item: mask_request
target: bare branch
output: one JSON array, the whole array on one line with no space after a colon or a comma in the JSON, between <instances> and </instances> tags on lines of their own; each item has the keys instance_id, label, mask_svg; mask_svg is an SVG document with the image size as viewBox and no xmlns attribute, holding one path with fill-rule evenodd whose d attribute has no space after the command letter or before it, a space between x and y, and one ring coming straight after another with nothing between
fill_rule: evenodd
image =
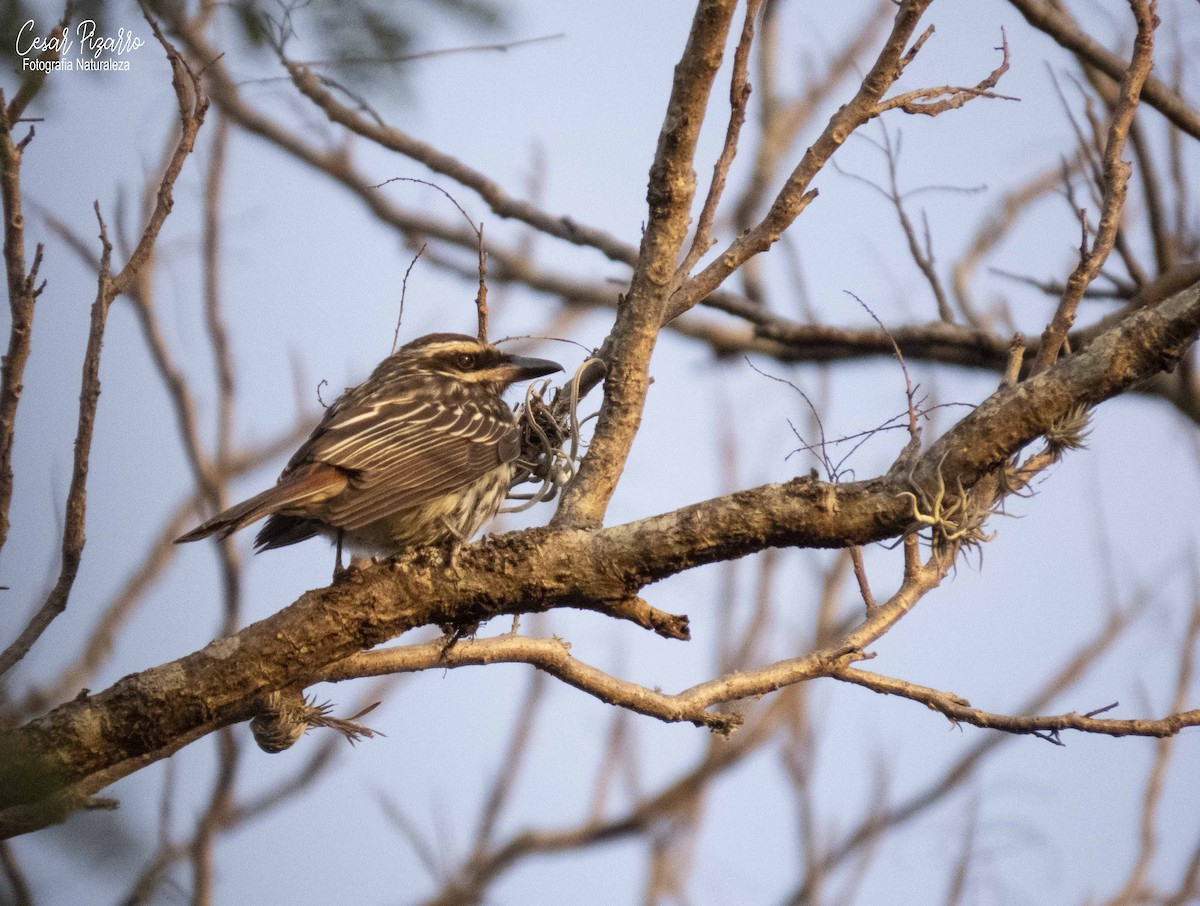
<instances>
[{"instance_id":1,"label":"bare branch","mask_svg":"<svg viewBox=\"0 0 1200 906\"><path fill-rule=\"evenodd\" d=\"M769 210L760 222L739 236L713 262L675 291L663 316L663 324L669 322L707 297L750 258L769 249L816 196L809 186L817 174L853 132L880 112L877 106L883 95L903 71L905 50L919 20L932 0L904 0L899 7L892 30L870 71L865 76L854 98L837 110L821 134L808 149L775 198Z\"/></svg>"},{"instance_id":2,"label":"bare branch","mask_svg":"<svg viewBox=\"0 0 1200 906\"><path fill-rule=\"evenodd\" d=\"M532 529L462 549L455 571L447 571L441 551L418 551L388 565L358 572L355 582L309 592L290 607L177 662L126 677L105 692L78 699L7 735L14 755L0 766L5 777L51 766L74 798L52 800L48 814L2 791L26 788L15 782L0 782L0 823L10 834L61 815L62 802L75 800L215 729L251 715L253 703L267 690L295 687L328 664L420 625L470 625L491 617L568 606L612 613L630 599L630 590L695 566L775 546L847 546L911 532L910 507L902 493L910 481L929 488L940 473L967 489L1080 404L1091 405L1174 363L1194 342L1200 323L1200 284L1151 308L1140 310L1055 369L998 391L938 441L919 460L911 474L832 486L805 479L743 492L623 526L591 531ZM823 674L831 665L864 649L902 617L950 564L925 568L916 559L915 534L905 539L907 565L904 589L828 650L784 664L780 672L727 677L679 694L690 707L770 692L779 683ZM82 742L97 719L129 731L100 748Z\"/></svg>"},{"instance_id":3,"label":"bare branch","mask_svg":"<svg viewBox=\"0 0 1200 906\"><path fill-rule=\"evenodd\" d=\"M75 660L61 670L50 685L29 691L11 713L29 716L75 695L110 657L119 633L165 573L179 549L172 541L201 508L204 492L198 491L189 498L180 502L166 519L118 590L101 612ZM310 419L298 418L295 425L280 435L219 465L218 471L224 482L230 481L292 450L310 431Z\"/></svg>"},{"instance_id":4,"label":"bare branch","mask_svg":"<svg viewBox=\"0 0 1200 906\"><path fill-rule=\"evenodd\" d=\"M1010 57L1006 35L1001 29L1001 39L1002 61L990 74L973 87L940 86L907 92L882 101L877 105L878 112L894 109L900 109L907 113L934 116L964 106L968 101L978 98L1013 100L1018 99L991 91L1010 67Z\"/></svg>"},{"instance_id":5,"label":"bare branch","mask_svg":"<svg viewBox=\"0 0 1200 906\"><path fill-rule=\"evenodd\" d=\"M23 372L30 353L35 302L40 290L36 282L42 256L42 246L38 246L31 270L26 265L20 170L23 152L22 143L14 139L12 122L0 91L0 196L3 202L4 222L3 250L7 280L10 320L8 348L0 367L0 550L5 545L9 529L9 513L13 492L12 455L16 415L23 388Z\"/></svg>"},{"instance_id":6,"label":"bare branch","mask_svg":"<svg viewBox=\"0 0 1200 906\"><path fill-rule=\"evenodd\" d=\"M1041 373L1056 360L1075 317L1076 308L1086 289L1099 273L1115 242L1123 210L1131 166L1121 160L1124 144L1142 89L1153 63L1153 32L1158 23L1156 0L1135 0L1131 3L1137 23L1137 30L1132 59L1122 81L1120 95L1110 123L1103 160L1104 174L1104 199L1098 230L1092 245L1068 279L1067 286L1053 318L1044 331L1040 348L1032 367L1033 373Z\"/></svg>"},{"instance_id":7,"label":"bare branch","mask_svg":"<svg viewBox=\"0 0 1200 906\"><path fill-rule=\"evenodd\" d=\"M977 773L984 761L999 749L1017 739L1018 735L997 733L983 736L916 793L896 804L890 804L866 816L853 828L845 832L838 840L827 843L814 870L810 870L787 902L793 906L811 903L814 887L826 873L831 872L857 852L875 846L886 832L907 824L956 793ZM1025 714L1043 709L1064 692L1078 683L1102 654L1111 649L1145 608L1145 599L1135 606L1111 612L1108 619L1015 712Z\"/></svg>"},{"instance_id":8,"label":"bare branch","mask_svg":"<svg viewBox=\"0 0 1200 906\"><path fill-rule=\"evenodd\" d=\"M1124 81L1129 66L1119 55L1108 50L1082 31L1064 6L1042 0L1009 0L1029 24L1043 32L1087 63L1101 70L1116 82ZM1179 129L1196 139L1200 139L1200 115L1180 94L1152 75L1146 79L1143 91L1146 102L1154 107Z\"/></svg>"},{"instance_id":9,"label":"bare branch","mask_svg":"<svg viewBox=\"0 0 1200 906\"><path fill-rule=\"evenodd\" d=\"M1133 906L1144 898L1147 877L1158 846L1159 835L1156 829L1167 773L1175 747L1174 737L1165 735L1157 741L1155 755L1143 797L1137 856L1132 865L1125 886L1109 902L1114 906ZM1179 642L1179 662L1173 699L1169 707L1174 712L1182 711L1190 694L1194 675L1197 641L1200 636L1200 577L1192 563L1191 589L1193 601L1187 628ZM1192 712L1200 720L1200 710Z\"/></svg>"},{"instance_id":10,"label":"bare branch","mask_svg":"<svg viewBox=\"0 0 1200 906\"><path fill-rule=\"evenodd\" d=\"M199 78L175 48L162 34L156 22L147 13L147 20L165 52L172 69L172 84L177 98L180 127L180 134L175 151L168 162L161 178L154 207L144 227L139 241L120 272L113 277L112 293L114 297L125 292L136 277L152 252L160 231L173 206L173 189L184 162L193 149L195 140L203 123L209 103L199 84Z\"/></svg>"},{"instance_id":11,"label":"bare branch","mask_svg":"<svg viewBox=\"0 0 1200 906\"><path fill-rule=\"evenodd\" d=\"M101 251L97 294L93 306L84 364L72 478L67 500L60 575L53 589L24 630L0 655L0 675L21 660L49 625L65 608L80 562L85 541L86 485L93 431L100 391L99 368L104 329L109 309L114 299L128 288L150 256L159 231L171 209L174 183L194 145L207 105L195 76L169 42L162 36L153 20L148 18L171 63L180 119L181 134L160 182L156 204L136 248L120 272L114 276L111 271L111 247L98 202L95 209L100 228Z\"/></svg>"},{"instance_id":12,"label":"bare branch","mask_svg":"<svg viewBox=\"0 0 1200 906\"><path fill-rule=\"evenodd\" d=\"M14 124L20 120L25 109L38 93L43 85L49 69L41 67L35 67L26 75L13 99L3 111L3 115L8 124ZM63 16L44 42L45 49L37 58L39 62L50 63L58 60L61 54L62 40L70 23L71 8L68 3ZM4 106L3 99L0 95L0 107Z\"/></svg>"},{"instance_id":13,"label":"bare branch","mask_svg":"<svg viewBox=\"0 0 1200 906\"><path fill-rule=\"evenodd\" d=\"M599 355L608 366L604 399L591 445L573 482L565 489L552 524L561 527L588 527L600 524L622 471L639 425L649 382L649 363L664 316L680 250L684 242L696 180L692 163L709 96L721 59L735 4L732 0L700 0L682 57L676 67L672 90L650 175L648 197L649 215L629 292L618 308L616 322Z\"/></svg>"},{"instance_id":14,"label":"bare branch","mask_svg":"<svg viewBox=\"0 0 1200 906\"><path fill-rule=\"evenodd\" d=\"M590 819L577 826L551 831L525 830L484 854L478 854L461 867L440 893L426 902L426 906L464 906L480 902L490 882L525 858L534 855L569 851L650 831L655 825L691 808L713 779L743 761L770 739L770 731L777 723L769 712L729 739L713 739L693 766L651 794L644 796L623 812L605 819ZM773 704L771 709L780 709L783 705Z\"/></svg>"},{"instance_id":15,"label":"bare branch","mask_svg":"<svg viewBox=\"0 0 1200 906\"><path fill-rule=\"evenodd\" d=\"M530 677L525 696L517 709L517 718L509 738L508 744L501 756L497 772L486 800L481 811L478 827L475 836L474 849L476 853L483 853L492 841L498 820L512 795L517 776L528 752L533 738L535 725L540 710L546 699L546 673L535 671Z\"/></svg>"},{"instance_id":16,"label":"bare branch","mask_svg":"<svg viewBox=\"0 0 1200 906\"><path fill-rule=\"evenodd\" d=\"M762 134L756 147L753 168L732 217L738 232L752 227L755 213L768 193L782 160L792 147L801 131L806 127L839 83L857 71L860 57L873 48L881 30L894 15L894 4L887 0L880 0L850 32L846 45L832 56L821 76L808 80L802 95L792 100L780 99L775 84L777 80L778 3L769 3L764 12L756 78Z\"/></svg>"},{"instance_id":17,"label":"bare branch","mask_svg":"<svg viewBox=\"0 0 1200 906\"><path fill-rule=\"evenodd\" d=\"M626 246L606 232L580 224L566 216L555 217L539 210L532 204L513 198L492 179L427 143L413 138L392 126L364 118L340 102L323 85L320 78L304 65L285 59L283 61L297 89L321 109L332 121L388 149L412 158L435 172L449 177L477 192L497 217L520 220L540 231L571 243L595 248L613 260L625 260Z\"/></svg>"},{"instance_id":18,"label":"bare branch","mask_svg":"<svg viewBox=\"0 0 1200 906\"><path fill-rule=\"evenodd\" d=\"M982 327L982 320L971 298L970 282L979 264L1009 233L1018 222L1020 215L1038 200L1055 189L1063 178L1063 167L1054 166L1046 169L1004 194L996 210L982 221L966 251L953 268L952 284L959 309L970 325L978 328ZM1078 155L1067 164L1068 171L1078 168L1080 161Z\"/></svg>"},{"instance_id":19,"label":"bare branch","mask_svg":"<svg viewBox=\"0 0 1200 906\"><path fill-rule=\"evenodd\" d=\"M95 212L99 223L102 248L96 298L93 304L84 364L72 478L66 504L66 517L61 548L62 563L58 579L48 596L22 632L0 655L0 674L5 673L24 657L49 625L65 608L80 562L85 541L86 485L96 410L100 393L99 374L100 355L105 324L109 308L116 294L113 290L110 266L112 248L97 202Z\"/></svg>"},{"instance_id":20,"label":"bare branch","mask_svg":"<svg viewBox=\"0 0 1200 906\"><path fill-rule=\"evenodd\" d=\"M748 75L749 56L754 37L754 26L763 0L748 0L741 34L735 52L730 87L730 116L722 149L714 168L712 179L699 216L691 247L678 267L674 279L676 287L685 280L695 265L715 241L710 234L718 206L724 191L728 173L737 152L739 138L746 114L746 107L751 91Z\"/></svg>"},{"instance_id":21,"label":"bare branch","mask_svg":"<svg viewBox=\"0 0 1200 906\"><path fill-rule=\"evenodd\" d=\"M846 666L832 673L835 677L878 692L906 698L922 703L957 723L967 723L983 728L995 729L1010 733L1040 735L1057 743L1059 732L1073 730L1117 737L1128 736L1172 737L1186 727L1200 726L1200 710L1178 711L1158 720L1099 718L1073 712L1051 716L1014 716L983 711L972 707L965 699L953 694Z\"/></svg>"},{"instance_id":22,"label":"bare branch","mask_svg":"<svg viewBox=\"0 0 1200 906\"><path fill-rule=\"evenodd\" d=\"M30 353L35 302L43 287L37 281L43 253L42 245L37 245L32 266L26 271L23 202L20 175L23 153L35 134L32 125L25 137L18 140L13 136L24 110L43 85L48 70L36 68L25 77L12 101L8 103L0 90L0 198L3 204L4 222L4 239L3 246L10 314L9 345L0 367L0 550L6 545L9 529L9 513L13 491L12 454L16 413L23 388L22 380L25 366ZM46 40L47 49L36 59L47 63L59 59L62 39L68 25L68 14L63 17Z\"/></svg>"},{"instance_id":23,"label":"bare branch","mask_svg":"<svg viewBox=\"0 0 1200 906\"><path fill-rule=\"evenodd\" d=\"M674 722L689 722L725 733L742 721L735 715L710 713L706 709L717 701L732 700L691 693L671 695L614 677L571 656L568 644L556 639L506 635L488 639L461 640L448 650L442 641L355 654L332 665L321 673L319 681L334 682L370 676L379 676L415 671L501 663L527 663L552 676L603 701L643 714Z\"/></svg>"}]
</instances>

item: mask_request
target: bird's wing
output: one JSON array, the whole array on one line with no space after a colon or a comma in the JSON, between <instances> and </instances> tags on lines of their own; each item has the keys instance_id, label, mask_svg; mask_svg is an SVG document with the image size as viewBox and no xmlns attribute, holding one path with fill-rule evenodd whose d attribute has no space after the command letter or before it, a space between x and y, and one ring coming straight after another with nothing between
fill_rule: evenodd
<instances>
[{"instance_id":1,"label":"bird's wing","mask_svg":"<svg viewBox=\"0 0 1200 906\"><path fill-rule=\"evenodd\" d=\"M325 504L329 522L352 531L398 510L418 506L470 484L497 467L518 457L520 439L510 409L499 399L485 403L461 399L449 405L429 398L424 394L407 393L366 401L330 414L298 454L304 461L324 463L345 471L350 479L346 489Z\"/></svg>"}]
</instances>

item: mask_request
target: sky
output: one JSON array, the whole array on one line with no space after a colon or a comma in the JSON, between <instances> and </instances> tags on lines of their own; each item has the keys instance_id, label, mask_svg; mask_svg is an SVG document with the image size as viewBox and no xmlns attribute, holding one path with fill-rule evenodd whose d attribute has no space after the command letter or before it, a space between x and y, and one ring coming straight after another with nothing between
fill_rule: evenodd
<instances>
[{"instance_id":1,"label":"sky","mask_svg":"<svg viewBox=\"0 0 1200 906\"><path fill-rule=\"evenodd\" d=\"M956 692L989 711L1014 710L1103 620L1109 607L1150 596L1149 613L1055 712L1122 702L1121 716L1162 715L1197 541L1194 517L1200 498L1194 430L1162 404L1122 398L1097 409L1088 450L1071 454L988 526L998 534L879 643L871 669ZM554 37L502 53L451 54L413 62L403 88L385 82L364 89L385 119L492 176L512 193L636 243L645 215L645 178L690 12L685 3L616 2L605 4L513 3L506 38ZM218 845L217 902L409 903L433 892L435 883L380 804L393 801L430 837L447 867L462 855L531 673L506 666L430 672L398 682L367 722L387 735L345 750L330 775L309 793ZM240 133L232 141L223 220L224 291L241 393L235 438L249 446L318 411L317 382L338 389L361 380L390 349L409 250L340 189ZM0 633L7 642L53 576L94 274L46 229L46 211L95 244L94 200L115 232L155 165L174 106L161 53L151 42L131 55L131 72L60 74L43 101L24 172L32 236L46 241L45 277L18 430L12 537L0 560L13 599L0 615ZM926 902L943 896L971 797L980 798L983 862L973 902L1056 903L1113 893L1134 853L1137 808L1154 743L1073 736L1065 748L1014 738L967 789L884 846L858 902ZM736 359L716 364L700 344L666 333L656 351L645 422L607 519L615 524L809 470L792 427L808 432L808 412L796 391L757 372L786 377L820 403L826 437L862 432L904 410L904 385L894 361L860 362L829 369ZM1002 28L1014 63L998 90L1019 100L983 100L940 118L890 116L886 125L901 142L900 178L928 217L939 263L954 262L1000 194L1071 152L1073 137L1054 87L1066 58L1003 3L933 4L935 32L902 84L973 84L996 65ZM88 507L88 545L70 606L20 668L19 684L53 676L189 488L185 455L130 306L118 301L109 318ZM892 325L937 316L884 199L852 175L883 178L879 131L867 130L816 181L821 194L792 231L805 291L825 323L868 323L851 292ZM955 728L920 706L821 681L809 693L821 729L814 783L831 831L873 797L876 766L886 763L895 800L920 789L986 732ZM114 785L120 811L83 816L14 844L45 904L117 901L152 846L163 784L180 787L179 828L200 808L215 762L208 740ZM793 810L776 753L763 751L723 779L708 797L689 902L776 903L798 872ZM723 607L744 618L756 568L755 558L737 565L730 601L718 567L676 576L647 591L654 606L691 615L694 640L671 643L591 614L555 613L537 627L568 639L577 658L655 688L679 690L711 676ZM500 830L567 826L584 816L614 709L551 681L533 752ZM92 683L93 689L203 647L216 633L221 614L214 550L196 544L180 551ZM198 389L201 421L214 431L216 393L202 319L199 256L205 140L177 184L175 209L160 242L154 294L170 348ZM637 902L646 871L635 844L621 841L587 853L540 860L502 878L493 902ZM327 581L333 556L320 541L247 560L245 621L259 620ZM1061 200L1049 200L988 261L998 269L1063 279L1076 255L1078 229ZM407 281L402 340L434 330L472 331L474 287L418 262ZM1181 736L1162 805L1160 870L1173 877L1198 832L1194 775L1200 741ZM863 2L838 7L788 6L786 37L795 61L784 87L796 88L860 20ZM770 655L787 657L809 632L826 552L785 552L776 582L781 628ZM666 783L710 744L706 730L633 718L643 787ZM492 336L542 334L557 303L526 292L495 290ZM974 404L993 390L996 376L916 364L913 378L938 401ZM1004 303L1020 330L1035 335L1049 312L1043 297L989 272L976 287L985 305ZM614 298L628 270L590 251L537 239L537 259L579 279L613 280ZM318 136L328 127L283 81L244 86L259 107ZM314 733L284 755L261 754L239 726L246 789L264 789L320 742ZM377 180L430 175L418 165L356 142L352 155ZM1200 45L1200 7L1164 2L1164 41ZM462 188L454 194L494 241L509 246L524 235ZM904 438L882 434L850 461L856 478L885 471ZM455 216L439 193L399 182L379 191L441 217ZM436 21L417 42L429 50L477 42L480 35ZM592 311L570 325L570 337L588 348L601 344L612 314ZM897 581L899 551L867 551L877 594ZM723 133L724 100L717 100L700 151L702 185ZM1123 26L1121 3L1084 9L1106 42ZM573 370L585 355L578 346L543 342L532 348ZM283 458L240 480L234 493L247 496L273 482ZM770 277L782 311L797 305L798 287L780 267ZM348 714L366 685L320 688ZM132 4L117 4L110 21L149 36ZM547 522L552 511L546 505L500 522L503 529ZM181 870L162 901L187 900L188 876ZM934 438L961 410L946 408L927 432ZM733 470L721 466L729 436L739 441ZM273 74L269 66L238 65L246 80Z\"/></svg>"}]
</instances>

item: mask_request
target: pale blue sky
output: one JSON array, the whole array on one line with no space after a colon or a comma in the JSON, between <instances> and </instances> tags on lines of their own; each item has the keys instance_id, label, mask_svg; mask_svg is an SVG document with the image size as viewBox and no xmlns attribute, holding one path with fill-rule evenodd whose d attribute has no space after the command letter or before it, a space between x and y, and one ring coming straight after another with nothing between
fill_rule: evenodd
<instances>
[{"instance_id":1,"label":"pale blue sky","mask_svg":"<svg viewBox=\"0 0 1200 906\"><path fill-rule=\"evenodd\" d=\"M979 568L967 563L879 644L870 668L962 694L984 709L1012 709L1102 620L1107 604L1152 593L1154 611L1058 710L1086 710L1120 699L1122 716L1161 714L1186 577L1180 565L1195 555L1200 486L1195 449L1179 441L1187 427L1163 405L1122 399L1097 410L1090 447L1049 472L1032 501L1014 500ZM565 36L511 51L440 57L412 64L412 103L372 93L382 115L524 195L538 147L541 205L635 242L644 217L646 175L673 67L688 29L687 4L620 1L606 4L516 3L510 37ZM313 792L218 846L219 903L411 902L434 888L375 800L381 792L400 803L454 863L469 836L529 675L523 667L431 672L405 680L368 722L388 735L357 746ZM241 394L237 439L265 439L294 419L293 360L311 389L323 378L335 389L360 380L390 348L402 277L412 254L333 185L243 135L232 144L225 207L225 292ZM903 84L973 84L997 64L1000 27L1007 28L1014 66L999 88L1021 101L981 101L939 119L889 117L888 126L902 136L905 186L984 187L980 193L928 193L913 200L927 209L940 263L952 262L999 193L1072 151L1046 63L1061 72L1066 59L1001 2L933 4L936 32ZM988 872L976 902L1061 903L1088 888L1102 896L1125 871L1135 844L1134 816L1153 743L1072 736L1064 750L1030 738L1011 740L968 792L980 794ZM110 315L90 490L88 548L71 603L23 667L23 679L53 674L187 489L187 470L169 410L125 302ZM618 523L725 491L717 466L723 421L730 417L742 441L737 475L743 487L808 471L787 423L807 424L802 400L737 360L715 366L700 346L667 334L658 349L645 424L608 520ZM174 104L160 51L149 43L126 74L60 74L25 162L32 239L46 237L39 206L92 238L96 198L113 228L155 163ZM0 561L8 585L0 632L10 639L55 567L55 536L68 480L79 368L95 281L59 240L50 237L17 444L13 535ZM829 169L794 232L809 293L826 323L863 323L855 292L889 325L936 316L928 290L905 253L893 217L875 192ZM984 733L955 730L921 707L823 683L810 690L822 727L817 797L830 820L868 800L877 761L888 763L895 800L919 788ZM798 873L792 814L776 757L764 751L720 782L710 799L691 892L694 903L775 903ZM584 661L672 691L710 676L722 598L716 568L679 576L647 590L654 605L691 614L694 640L682 646L588 614L555 613L547 623ZM120 812L85 816L15 844L46 904L112 901L141 862L77 850L84 828L105 827L146 857L166 768L161 762L112 787ZM580 820L613 709L553 683L535 751L500 833ZM181 552L93 685L194 651L216 632L220 606L212 550L197 544ZM177 185L175 210L160 244L157 300L174 354L202 390L202 416L211 427L214 401L197 270L204 142ZM620 843L579 856L553 857L505 877L492 902L635 903L645 871L632 843ZM883 847L859 902L925 902L941 899L965 817L962 794ZM821 399L829 437L870 429L904 408L903 385L893 362L819 369L756 363ZM332 554L316 541L249 561L245 618L259 619L327 581ZM989 261L998 267L1061 280L1071 265L1079 234L1063 204L1050 202ZM472 287L418 263L409 281L403 335L473 327ZM709 742L706 731L634 718L646 789L673 776ZM1164 813L1164 865L1197 838L1194 774L1200 743L1194 733L1180 739ZM865 4L791 6L786 14L796 74L842 38ZM809 626L824 553L788 552L777 581L779 607L798 640ZM204 741L174 757L181 828L199 807L214 768L213 745ZM995 376L914 365L913 377L941 401L978 402L995 386ZM539 333L555 300L511 291L496 306L493 335ZM621 278L626 270L593 252L539 239L538 260L577 278ZM976 288L984 304L1005 297L1022 329L1035 334L1049 310L1039 295L988 276ZM245 787L256 790L299 763L315 737L276 757L258 752L243 729ZM284 82L248 88L248 98L273 115L326 128ZM1194 4L1167 3L1163 35L1200 45L1200 12ZM354 155L379 181L426 171L358 142ZM852 140L837 157L844 170L881 179L882 157L867 141ZM858 478L884 469L903 441L898 434L879 437L852 460ZM454 192L494 241L510 244L522 231L493 217L466 189ZM381 190L444 217L456 216L437 193L399 183ZM899 553L872 549L867 560L880 593L896 583ZM724 129L724 84L701 153L702 186ZM578 321L570 336L590 347L602 342L610 316L596 312ZM277 462L238 484L247 495L274 480ZM428 48L478 40L446 29L421 41ZM538 348L574 369L581 351L549 343ZM509 528L550 518L543 506L503 522ZM357 687L319 689L349 710ZM1116 588L1098 558L1102 539L1112 546ZM786 310L791 289L777 267L770 283ZM128 4L119 22L149 32ZM781 635L771 653L784 657L796 642ZM738 586L750 590L754 563L745 563Z\"/></svg>"}]
</instances>

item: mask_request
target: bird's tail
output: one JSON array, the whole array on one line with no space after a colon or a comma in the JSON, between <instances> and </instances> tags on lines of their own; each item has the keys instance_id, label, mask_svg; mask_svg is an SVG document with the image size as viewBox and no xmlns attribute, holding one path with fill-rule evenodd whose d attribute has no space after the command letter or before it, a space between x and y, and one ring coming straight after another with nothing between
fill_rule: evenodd
<instances>
[{"instance_id":1,"label":"bird's tail","mask_svg":"<svg viewBox=\"0 0 1200 906\"><path fill-rule=\"evenodd\" d=\"M212 517L191 531L175 539L174 543L186 543L212 536L223 538L244 527L269 515L307 504L316 504L341 492L349 481L346 474L337 468L315 462L307 469L294 473L286 480Z\"/></svg>"},{"instance_id":2,"label":"bird's tail","mask_svg":"<svg viewBox=\"0 0 1200 906\"><path fill-rule=\"evenodd\" d=\"M213 535L223 538L244 527L274 512L279 502L279 489L275 487L262 492L212 517L191 531L175 539L176 544L196 541Z\"/></svg>"}]
</instances>

